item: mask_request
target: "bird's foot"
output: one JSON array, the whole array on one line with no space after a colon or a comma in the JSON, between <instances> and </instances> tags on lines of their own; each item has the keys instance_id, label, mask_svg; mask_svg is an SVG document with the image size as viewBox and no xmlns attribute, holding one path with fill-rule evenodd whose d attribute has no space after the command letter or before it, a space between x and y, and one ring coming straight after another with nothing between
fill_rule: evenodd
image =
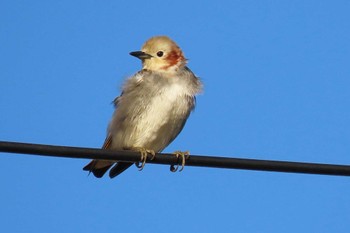
<instances>
[{"instance_id":1,"label":"bird's foot","mask_svg":"<svg viewBox=\"0 0 350 233\"><path fill-rule=\"evenodd\" d=\"M176 172L178 169L180 165L179 162L179 157L181 157L181 167L179 171L180 173L184 168L186 160L187 159L191 156L190 155L189 151L181 152L183 151L175 151L174 154L178 160L178 163L175 165L171 165L170 167L170 171L172 172Z\"/></svg>"},{"instance_id":2,"label":"bird's foot","mask_svg":"<svg viewBox=\"0 0 350 233\"><path fill-rule=\"evenodd\" d=\"M155 157L155 152L152 150L147 149L140 147L134 147L136 148L132 148L132 150L140 152L141 156L141 157L140 162L135 163L136 166L139 170L140 171L144 168L148 155L148 154L152 155L151 159L152 161ZM141 161L142 163L141 162L141 166L140 163Z\"/></svg>"}]
</instances>

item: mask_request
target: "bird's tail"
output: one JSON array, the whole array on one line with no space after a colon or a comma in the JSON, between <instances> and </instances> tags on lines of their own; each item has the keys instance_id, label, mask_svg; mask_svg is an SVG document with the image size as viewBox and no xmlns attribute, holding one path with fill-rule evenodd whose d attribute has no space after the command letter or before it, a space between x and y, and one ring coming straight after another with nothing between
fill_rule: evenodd
<instances>
[{"instance_id":1,"label":"bird's tail","mask_svg":"<svg viewBox=\"0 0 350 233\"><path fill-rule=\"evenodd\" d=\"M94 176L98 178L101 178L113 164L114 162L103 160L92 160L91 162L86 165L83 169L85 171L89 171L89 173L93 173Z\"/></svg>"},{"instance_id":2,"label":"bird's tail","mask_svg":"<svg viewBox=\"0 0 350 233\"><path fill-rule=\"evenodd\" d=\"M127 169L132 165L133 165L133 163L123 162L119 162L110 170L109 174L110 178L113 178L117 176L123 172Z\"/></svg>"},{"instance_id":3,"label":"bird's tail","mask_svg":"<svg viewBox=\"0 0 350 233\"><path fill-rule=\"evenodd\" d=\"M93 173L95 177L100 178L108 171L108 169L112 167L112 166L115 162L114 161L100 160L93 160L82 169L85 171L89 171L89 173ZM109 174L110 178L113 178L120 174L132 165L134 163L121 162L117 162L115 166L110 170ZM112 141L112 136L108 135L102 147L102 149L109 149L111 145Z\"/></svg>"},{"instance_id":4,"label":"bird's tail","mask_svg":"<svg viewBox=\"0 0 350 233\"><path fill-rule=\"evenodd\" d=\"M94 175L95 177L99 178L103 177L103 176L114 163L114 162L103 160L93 160L83 168L84 171L88 171ZM120 174L132 165L134 163L121 162L117 162L114 167L110 170L109 174L110 178L114 178Z\"/></svg>"}]
</instances>

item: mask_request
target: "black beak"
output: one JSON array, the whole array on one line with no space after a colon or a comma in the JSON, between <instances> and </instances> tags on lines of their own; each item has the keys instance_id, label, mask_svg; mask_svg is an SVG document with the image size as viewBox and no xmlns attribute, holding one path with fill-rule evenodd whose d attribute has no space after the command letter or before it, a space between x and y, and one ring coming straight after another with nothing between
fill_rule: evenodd
<instances>
[{"instance_id":1,"label":"black beak","mask_svg":"<svg viewBox=\"0 0 350 233\"><path fill-rule=\"evenodd\" d=\"M133 52L130 52L130 55L134 56L142 60L151 58L152 57L151 55L146 53L142 51L137 51Z\"/></svg>"}]
</instances>

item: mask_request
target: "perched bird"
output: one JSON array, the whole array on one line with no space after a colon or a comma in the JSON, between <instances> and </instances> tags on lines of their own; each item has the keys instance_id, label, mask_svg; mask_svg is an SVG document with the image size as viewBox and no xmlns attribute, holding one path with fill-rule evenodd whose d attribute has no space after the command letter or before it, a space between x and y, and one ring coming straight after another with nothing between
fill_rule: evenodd
<instances>
[{"instance_id":1,"label":"perched bird","mask_svg":"<svg viewBox=\"0 0 350 233\"><path fill-rule=\"evenodd\" d=\"M116 108L108 128L107 136L102 149L119 150L135 150L140 152L147 157L147 152L153 153L161 151L173 141L183 128L187 119L194 108L196 100L195 95L201 91L202 87L201 81L192 72L186 65L187 61L178 45L168 37L164 36L155 36L146 41L141 50L129 54L136 57L142 61L142 70L138 72L127 80L122 89L122 94L114 100L115 108ZM112 178L120 174L132 165L132 163L124 162L101 160L93 160L82 169L91 172L98 178L102 177L110 167L112 167L108 175Z\"/></svg>"}]
</instances>

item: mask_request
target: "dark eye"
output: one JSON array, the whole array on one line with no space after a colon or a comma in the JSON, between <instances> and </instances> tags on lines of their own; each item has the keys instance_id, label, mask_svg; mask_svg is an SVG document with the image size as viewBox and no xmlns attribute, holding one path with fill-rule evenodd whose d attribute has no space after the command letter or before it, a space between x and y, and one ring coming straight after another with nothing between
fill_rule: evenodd
<instances>
[{"instance_id":1,"label":"dark eye","mask_svg":"<svg viewBox=\"0 0 350 233\"><path fill-rule=\"evenodd\" d=\"M158 57L162 57L164 53L163 51L158 51L157 54Z\"/></svg>"}]
</instances>

